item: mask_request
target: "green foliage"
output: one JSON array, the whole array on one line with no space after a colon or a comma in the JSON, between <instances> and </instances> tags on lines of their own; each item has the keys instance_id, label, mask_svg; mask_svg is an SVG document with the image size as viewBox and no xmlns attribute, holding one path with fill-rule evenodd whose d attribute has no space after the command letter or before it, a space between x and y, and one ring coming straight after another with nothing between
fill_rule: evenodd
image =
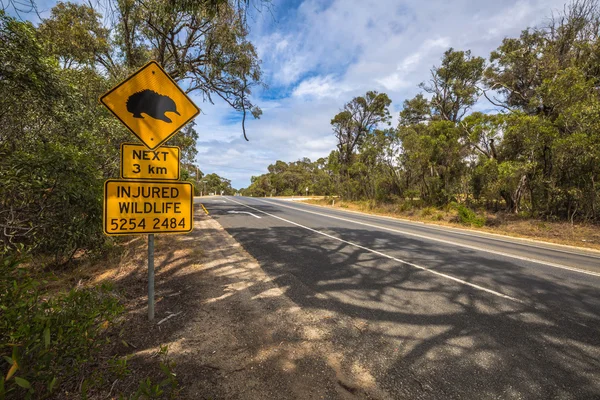
<instances>
[{"instance_id":1,"label":"green foliage","mask_svg":"<svg viewBox=\"0 0 600 400\"><path fill-rule=\"evenodd\" d=\"M252 177L251 184L248 188L242 190L243 195L251 196L289 196L298 195L302 196L307 194L306 187L309 195L331 195L334 191L333 187L334 183L332 178L333 174L329 163L326 159L321 158L314 162L307 158L304 158L295 162L285 163L287 162L279 161L268 166L269 173L256 177Z\"/></svg>"},{"instance_id":2,"label":"green foliage","mask_svg":"<svg viewBox=\"0 0 600 400\"><path fill-rule=\"evenodd\" d=\"M412 99L405 100L403 104L403 108L400 112L400 124L406 126L412 125L424 122L430 119L431 106L428 100L424 97L422 93L420 93Z\"/></svg>"},{"instance_id":3,"label":"green foliage","mask_svg":"<svg viewBox=\"0 0 600 400\"><path fill-rule=\"evenodd\" d=\"M114 37L115 47L106 54L99 53L95 56L112 77L119 78L151 59L157 60L175 81L185 80L187 92L195 92L201 97L211 102L214 96L221 98L234 109L242 113L242 127L245 135L245 120L248 113L258 119L263 111L251 100L252 88L260 83L261 75L260 62L255 47L248 39L248 31L246 23L249 2L234 0L200 1L166 1L162 0L134 1L111 0L108 5L116 17L111 27ZM115 63L115 59L122 62Z\"/></svg>"},{"instance_id":4,"label":"green foliage","mask_svg":"<svg viewBox=\"0 0 600 400\"><path fill-rule=\"evenodd\" d=\"M44 20L39 27L39 33L51 54L55 54L66 68L76 66L95 64L97 54L106 54L109 50L109 31L101 25L101 15L88 5L59 2L52 8L50 17Z\"/></svg>"},{"instance_id":5,"label":"green foliage","mask_svg":"<svg viewBox=\"0 0 600 400\"><path fill-rule=\"evenodd\" d=\"M41 282L19 265L19 261L10 257L0 258L0 352L2 356L0 367L2 383L0 397L10 399L35 398L43 397L55 391L62 382L69 381L87 372L104 342L102 335L106 325L122 312L123 308L111 293L110 287L105 286L95 289L74 289L67 293L49 296L40 289Z\"/></svg>"},{"instance_id":6,"label":"green foliage","mask_svg":"<svg viewBox=\"0 0 600 400\"><path fill-rule=\"evenodd\" d=\"M485 217L477 215L474 211L463 205L457 205L458 217L459 222L465 225L480 227L484 226L486 221Z\"/></svg>"},{"instance_id":7,"label":"green foliage","mask_svg":"<svg viewBox=\"0 0 600 400\"><path fill-rule=\"evenodd\" d=\"M205 175L199 183L201 185L199 189L203 191L205 195L211 193L218 195L222 193L225 195L231 195L235 194L236 190L231 187L231 181L216 174L214 173Z\"/></svg>"},{"instance_id":8,"label":"green foliage","mask_svg":"<svg viewBox=\"0 0 600 400\"><path fill-rule=\"evenodd\" d=\"M108 363L109 369L111 374L115 376L119 379L123 379L127 377L132 371L128 368L128 357L118 357L116 356L111 359L109 359Z\"/></svg>"},{"instance_id":9,"label":"green foliage","mask_svg":"<svg viewBox=\"0 0 600 400\"><path fill-rule=\"evenodd\" d=\"M385 93L380 94L371 90L364 96L356 97L349 102L344 106L344 110L337 114L331 121L335 136L338 140L338 148L340 160L343 164L350 162L352 154L365 138L378 124L387 122L391 118L388 108L391 103L391 101Z\"/></svg>"},{"instance_id":10,"label":"green foliage","mask_svg":"<svg viewBox=\"0 0 600 400\"><path fill-rule=\"evenodd\" d=\"M6 112L0 113L0 123L3 127L0 137L0 218L4 228L0 234L1 252L11 252L19 244L26 244L36 252L53 255L57 264L69 260L77 249L99 249L104 241L101 228L102 180L115 175L118 170L118 143L126 137L123 128L98 105L97 98L107 87L107 82L97 73L87 68L69 70L60 68L55 58L45 51L44 42L37 37L35 28L28 23L18 22L0 13L0 52L3 62L0 68L0 88L5 94L0 100L0 105Z\"/></svg>"},{"instance_id":11,"label":"green foliage","mask_svg":"<svg viewBox=\"0 0 600 400\"><path fill-rule=\"evenodd\" d=\"M25 243L40 252L56 255L57 260L69 258L71 253L80 248L91 248L98 247L104 242L104 237L98 227L101 223L102 181L94 165L86 155L72 145L65 146L58 143L49 143L45 145L35 147L28 151L17 150L8 154L0 162L3 166L0 170L0 198L2 209L7 210L13 215L10 221L11 230L7 230L5 248L10 248L16 243Z\"/></svg>"},{"instance_id":12,"label":"green foliage","mask_svg":"<svg viewBox=\"0 0 600 400\"><path fill-rule=\"evenodd\" d=\"M482 57L472 57L470 51L456 51L451 48L445 52L440 66L432 69L432 77L429 83L423 83L419 86L432 95L430 102L431 109L430 114L435 118L457 123L462 119L477 100L480 90L478 85L483 73L485 61Z\"/></svg>"},{"instance_id":13,"label":"green foliage","mask_svg":"<svg viewBox=\"0 0 600 400\"><path fill-rule=\"evenodd\" d=\"M421 216L426 217L432 216L434 213L435 212L435 208L431 207L425 207L425 208L421 210Z\"/></svg>"},{"instance_id":14,"label":"green foliage","mask_svg":"<svg viewBox=\"0 0 600 400\"><path fill-rule=\"evenodd\" d=\"M137 400L160 399L174 399L178 398L179 390L179 384L173 371L175 367L175 363L168 357L168 346L161 346L158 354L160 357L160 369L163 376L163 379L156 383L149 378L141 380L135 393L129 396L120 395L119 400Z\"/></svg>"},{"instance_id":15,"label":"green foliage","mask_svg":"<svg viewBox=\"0 0 600 400\"><path fill-rule=\"evenodd\" d=\"M248 40L248 32L245 20L248 3L224 0L213 2L169 2L154 0L143 2L111 1L107 5L112 17L104 20L98 5L59 2L37 28L28 22L20 22L0 11L0 89L4 95L0 98L0 193L0 253L8 254L23 243L38 254L51 255L58 265L70 260L78 250L101 250L106 242L101 230L102 181L119 175L119 143L132 140L131 134L98 102L99 96L150 59L157 59L176 81L184 80L187 92L197 92L210 102L212 96L220 96L236 110L259 117L262 111L251 101L251 88L260 82L261 74L259 62L254 46ZM180 146L183 164L182 179L191 181L199 195L202 177L194 164L198 134L190 123L168 144ZM223 178L207 177L214 192L234 193L229 181Z\"/></svg>"}]
</instances>

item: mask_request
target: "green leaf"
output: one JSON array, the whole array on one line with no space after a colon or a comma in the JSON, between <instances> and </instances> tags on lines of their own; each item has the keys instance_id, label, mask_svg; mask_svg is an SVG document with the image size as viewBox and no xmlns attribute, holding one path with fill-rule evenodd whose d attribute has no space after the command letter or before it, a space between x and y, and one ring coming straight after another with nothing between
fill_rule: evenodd
<instances>
[{"instance_id":1,"label":"green leaf","mask_svg":"<svg viewBox=\"0 0 600 400\"><path fill-rule=\"evenodd\" d=\"M53 378L49 384L48 387L48 391L51 392L53 391L55 386L57 382L57 378L55 377L53 377Z\"/></svg>"},{"instance_id":2,"label":"green leaf","mask_svg":"<svg viewBox=\"0 0 600 400\"><path fill-rule=\"evenodd\" d=\"M19 377L15 377L15 383L19 386L26 389L31 389L31 385L28 381L24 379Z\"/></svg>"},{"instance_id":3,"label":"green leaf","mask_svg":"<svg viewBox=\"0 0 600 400\"><path fill-rule=\"evenodd\" d=\"M50 344L50 331L49 327L46 327L44 330L44 334L43 332L44 338L45 348L48 348Z\"/></svg>"}]
</instances>

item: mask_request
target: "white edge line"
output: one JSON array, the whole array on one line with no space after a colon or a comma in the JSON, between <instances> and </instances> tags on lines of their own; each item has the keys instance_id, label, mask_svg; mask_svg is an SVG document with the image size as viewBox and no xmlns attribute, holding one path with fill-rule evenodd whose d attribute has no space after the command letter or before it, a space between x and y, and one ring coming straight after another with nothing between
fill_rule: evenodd
<instances>
[{"instance_id":1,"label":"white edge line","mask_svg":"<svg viewBox=\"0 0 600 400\"><path fill-rule=\"evenodd\" d=\"M424 271L456 282L497 296L503 298L519 303L524 303L523 301L505 294L462 280L453 276L430 269L389 255L366 247L331 235L283 218L255 208L246 204L233 200L232 201L251 209L296 226L327 237L347 244L352 246L392 260Z\"/></svg>"},{"instance_id":2,"label":"white edge line","mask_svg":"<svg viewBox=\"0 0 600 400\"><path fill-rule=\"evenodd\" d=\"M579 273L593 276L600 277L600 273L584 270L563 265L511 254L468 245L445 240L400 230L378 225L374 225L340 217L325 214L293 207L286 205L264 200L260 200L255 198L255 200L282 207L293 209L297 211L309 213L356 224L385 230L406 235L420 238L470 249L521 260ZM553 249L544 248L545 250L554 251ZM576 254L585 257L588 255L582 254ZM519 243L515 243L513 244L520 245Z\"/></svg>"},{"instance_id":3,"label":"white edge line","mask_svg":"<svg viewBox=\"0 0 600 400\"><path fill-rule=\"evenodd\" d=\"M527 238L505 235L484 231L480 231L472 229L449 226L445 226L429 222L417 221L404 218L394 217L347 209L336 209L332 207L300 201L294 204L301 204L313 207L324 208L343 213L350 213L357 214L376 219L379 218L388 220L399 223L424 225L429 229L436 231L445 233L450 232L454 234L487 239L506 243L513 244L545 250L549 250L567 254L578 255L593 258L600 259L600 251L592 248L580 247L558 243L548 242ZM571 250L564 250L556 247L563 247ZM534 243L544 244L547 246L537 245ZM281 199L276 199L280 201L285 201ZM255 199L260 201L257 197ZM578 252L573 250L579 250Z\"/></svg>"}]
</instances>

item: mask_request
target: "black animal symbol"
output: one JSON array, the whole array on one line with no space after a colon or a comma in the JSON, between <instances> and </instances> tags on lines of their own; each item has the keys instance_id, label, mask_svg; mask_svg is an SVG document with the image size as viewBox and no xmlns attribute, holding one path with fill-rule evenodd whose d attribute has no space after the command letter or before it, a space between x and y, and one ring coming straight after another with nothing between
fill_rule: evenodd
<instances>
[{"instance_id":1,"label":"black animal symbol","mask_svg":"<svg viewBox=\"0 0 600 400\"><path fill-rule=\"evenodd\" d=\"M180 116L175 103L170 97L156 93L155 91L146 88L145 90L132 94L128 99L126 103L127 111L133 114L133 118L145 118L140 114L145 113L151 117L169 123L173 121L164 114L167 112L173 112Z\"/></svg>"}]
</instances>

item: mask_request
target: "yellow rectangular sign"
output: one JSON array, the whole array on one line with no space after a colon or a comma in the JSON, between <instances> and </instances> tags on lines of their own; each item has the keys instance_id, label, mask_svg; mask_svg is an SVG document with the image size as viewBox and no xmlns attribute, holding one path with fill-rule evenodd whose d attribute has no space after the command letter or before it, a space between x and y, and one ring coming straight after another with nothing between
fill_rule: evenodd
<instances>
[{"instance_id":1,"label":"yellow rectangular sign","mask_svg":"<svg viewBox=\"0 0 600 400\"><path fill-rule=\"evenodd\" d=\"M193 188L190 182L156 182L125 180L106 180L104 188L104 201L103 224L104 233L108 235L121 235L159 233L183 233L190 232L193 227Z\"/></svg>"},{"instance_id":2,"label":"yellow rectangular sign","mask_svg":"<svg viewBox=\"0 0 600 400\"><path fill-rule=\"evenodd\" d=\"M180 149L176 147L162 146L155 150L148 150L145 146L138 144L123 143L121 146L121 178L132 179L163 180L179 180L180 175L179 162Z\"/></svg>"}]
</instances>

